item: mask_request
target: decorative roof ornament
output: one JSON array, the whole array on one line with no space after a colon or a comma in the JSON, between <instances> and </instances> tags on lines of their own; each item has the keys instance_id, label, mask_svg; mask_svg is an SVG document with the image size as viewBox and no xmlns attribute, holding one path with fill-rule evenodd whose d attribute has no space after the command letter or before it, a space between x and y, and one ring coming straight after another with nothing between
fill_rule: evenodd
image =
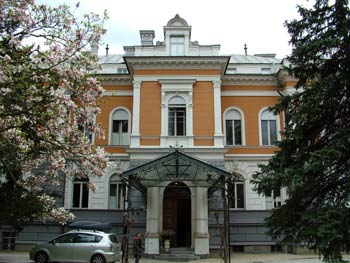
<instances>
[{"instance_id":1,"label":"decorative roof ornament","mask_svg":"<svg viewBox=\"0 0 350 263\"><path fill-rule=\"evenodd\" d=\"M177 14L176 14L174 18L170 19L167 24L167 27L188 27L188 24L186 20L182 18Z\"/></svg>"}]
</instances>

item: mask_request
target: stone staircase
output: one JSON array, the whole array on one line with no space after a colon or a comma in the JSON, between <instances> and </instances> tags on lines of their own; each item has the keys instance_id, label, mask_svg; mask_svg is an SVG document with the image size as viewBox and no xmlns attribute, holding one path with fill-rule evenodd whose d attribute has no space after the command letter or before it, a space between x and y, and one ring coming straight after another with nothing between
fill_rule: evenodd
<instances>
[{"instance_id":1,"label":"stone staircase","mask_svg":"<svg viewBox=\"0 0 350 263\"><path fill-rule=\"evenodd\" d=\"M155 259L164 260L175 262L185 262L187 261L200 259L200 257L195 255L193 250L190 248L184 248L180 247L178 248L170 248L170 251L168 252L161 251L160 255L156 255L152 257Z\"/></svg>"}]
</instances>

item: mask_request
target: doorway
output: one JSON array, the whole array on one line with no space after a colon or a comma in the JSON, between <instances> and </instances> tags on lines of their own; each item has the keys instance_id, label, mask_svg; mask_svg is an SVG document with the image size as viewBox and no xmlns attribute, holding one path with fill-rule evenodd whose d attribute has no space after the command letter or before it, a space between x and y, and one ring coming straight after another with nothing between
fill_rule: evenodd
<instances>
[{"instance_id":1,"label":"doorway","mask_svg":"<svg viewBox=\"0 0 350 263\"><path fill-rule=\"evenodd\" d=\"M164 192L163 209L163 230L167 230L169 229L175 232L175 235L171 239L171 247L191 247L191 193L189 188L184 183L180 183L176 182L168 185Z\"/></svg>"}]
</instances>

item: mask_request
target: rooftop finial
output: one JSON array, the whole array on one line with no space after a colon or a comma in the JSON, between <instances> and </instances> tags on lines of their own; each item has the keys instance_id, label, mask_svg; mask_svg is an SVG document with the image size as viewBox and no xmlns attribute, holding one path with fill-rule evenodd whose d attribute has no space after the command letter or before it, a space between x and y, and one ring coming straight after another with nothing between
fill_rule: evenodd
<instances>
[{"instance_id":1,"label":"rooftop finial","mask_svg":"<svg viewBox=\"0 0 350 263\"><path fill-rule=\"evenodd\" d=\"M248 49L246 44L244 44L245 55L247 56L247 49Z\"/></svg>"},{"instance_id":2,"label":"rooftop finial","mask_svg":"<svg viewBox=\"0 0 350 263\"><path fill-rule=\"evenodd\" d=\"M105 50L106 48L106 57L108 55L109 47L109 45L107 43Z\"/></svg>"}]
</instances>

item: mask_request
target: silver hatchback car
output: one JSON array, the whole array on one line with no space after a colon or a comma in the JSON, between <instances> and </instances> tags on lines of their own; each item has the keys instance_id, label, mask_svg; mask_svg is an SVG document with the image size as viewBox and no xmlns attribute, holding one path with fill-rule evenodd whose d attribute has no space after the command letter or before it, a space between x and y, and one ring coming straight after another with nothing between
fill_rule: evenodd
<instances>
[{"instance_id":1,"label":"silver hatchback car","mask_svg":"<svg viewBox=\"0 0 350 263\"><path fill-rule=\"evenodd\" d=\"M87 230L72 230L53 239L45 243L35 246L30 252L30 259L35 261L36 263L59 262L76 262L99 263L103 263L120 261L122 256L121 245L117 238L114 234L97 231Z\"/></svg>"}]
</instances>

